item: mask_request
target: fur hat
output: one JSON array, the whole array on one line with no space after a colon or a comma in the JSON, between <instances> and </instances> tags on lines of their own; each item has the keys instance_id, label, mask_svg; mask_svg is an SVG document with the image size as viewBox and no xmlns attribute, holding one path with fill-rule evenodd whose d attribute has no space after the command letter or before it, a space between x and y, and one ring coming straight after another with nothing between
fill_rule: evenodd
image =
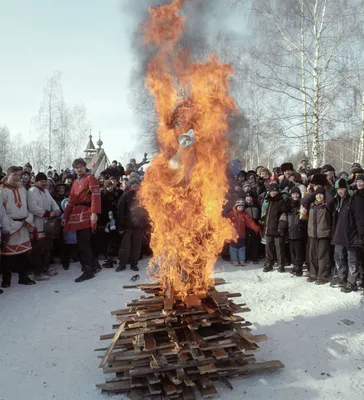
<instances>
[{"instance_id":1,"label":"fur hat","mask_svg":"<svg viewBox=\"0 0 364 400\"><path fill-rule=\"evenodd\" d=\"M324 174L320 173L316 173L312 175L311 179L311 183L315 185L319 185L324 186L327 184L327 176Z\"/></svg>"},{"instance_id":2,"label":"fur hat","mask_svg":"<svg viewBox=\"0 0 364 400\"><path fill-rule=\"evenodd\" d=\"M284 172L289 170L294 171L294 168L292 163L290 162L286 162L288 163L283 163L280 168L280 169L283 174Z\"/></svg>"},{"instance_id":3,"label":"fur hat","mask_svg":"<svg viewBox=\"0 0 364 400\"><path fill-rule=\"evenodd\" d=\"M112 180L105 180L104 183L104 185L103 185L105 189L114 185L113 184L111 181Z\"/></svg>"},{"instance_id":4,"label":"fur hat","mask_svg":"<svg viewBox=\"0 0 364 400\"><path fill-rule=\"evenodd\" d=\"M349 174L345 171L343 171L339 173L338 177L340 178L344 175L349 176Z\"/></svg>"},{"instance_id":5,"label":"fur hat","mask_svg":"<svg viewBox=\"0 0 364 400\"><path fill-rule=\"evenodd\" d=\"M364 174L360 174L356 176L356 181L357 181L359 180L364 181Z\"/></svg>"},{"instance_id":6,"label":"fur hat","mask_svg":"<svg viewBox=\"0 0 364 400\"><path fill-rule=\"evenodd\" d=\"M271 183L269 186L267 191L269 192L274 191L280 192L279 191L279 187L277 183Z\"/></svg>"},{"instance_id":7,"label":"fur hat","mask_svg":"<svg viewBox=\"0 0 364 400\"><path fill-rule=\"evenodd\" d=\"M22 171L21 176L22 178L24 175L28 175L30 178L30 172L28 171Z\"/></svg>"},{"instance_id":8,"label":"fur hat","mask_svg":"<svg viewBox=\"0 0 364 400\"><path fill-rule=\"evenodd\" d=\"M40 172L35 176L35 182L42 181L44 180L45 181L49 180L48 179L46 175L44 173Z\"/></svg>"},{"instance_id":9,"label":"fur hat","mask_svg":"<svg viewBox=\"0 0 364 400\"><path fill-rule=\"evenodd\" d=\"M272 175L271 171L267 168L263 167L260 169L260 173L258 174L262 174L264 172L268 173L270 177Z\"/></svg>"},{"instance_id":10,"label":"fur hat","mask_svg":"<svg viewBox=\"0 0 364 400\"><path fill-rule=\"evenodd\" d=\"M363 168L359 167L355 167L351 169L351 173L354 174L360 174L364 173L364 172Z\"/></svg>"},{"instance_id":11,"label":"fur hat","mask_svg":"<svg viewBox=\"0 0 364 400\"><path fill-rule=\"evenodd\" d=\"M354 168L361 168L361 164L357 163L353 163L351 168L353 169Z\"/></svg>"},{"instance_id":12,"label":"fur hat","mask_svg":"<svg viewBox=\"0 0 364 400\"><path fill-rule=\"evenodd\" d=\"M322 171L323 173L328 172L335 172L335 168L331 165L330 164L326 164L322 167Z\"/></svg>"},{"instance_id":13,"label":"fur hat","mask_svg":"<svg viewBox=\"0 0 364 400\"><path fill-rule=\"evenodd\" d=\"M235 203L235 207L237 207L241 206L245 207L245 203L243 199L239 198L240 199L237 199Z\"/></svg>"},{"instance_id":14,"label":"fur hat","mask_svg":"<svg viewBox=\"0 0 364 400\"><path fill-rule=\"evenodd\" d=\"M275 173L279 175L280 175L282 174L281 167L274 167L273 169L273 173Z\"/></svg>"}]
</instances>

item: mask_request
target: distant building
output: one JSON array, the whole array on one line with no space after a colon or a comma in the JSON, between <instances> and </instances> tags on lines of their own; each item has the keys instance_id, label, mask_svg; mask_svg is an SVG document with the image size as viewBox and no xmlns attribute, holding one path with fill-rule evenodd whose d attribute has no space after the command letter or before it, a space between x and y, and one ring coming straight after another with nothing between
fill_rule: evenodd
<instances>
[{"instance_id":1,"label":"distant building","mask_svg":"<svg viewBox=\"0 0 364 400\"><path fill-rule=\"evenodd\" d=\"M99 177L100 173L107 168L111 164L106 154L104 149L102 147L103 143L99 134L99 139L97 142L97 149L95 146L92 139L92 135L89 136L89 141L86 148L84 152L85 154L84 158L87 164L87 168L91 170L93 174L97 177Z\"/></svg>"}]
</instances>

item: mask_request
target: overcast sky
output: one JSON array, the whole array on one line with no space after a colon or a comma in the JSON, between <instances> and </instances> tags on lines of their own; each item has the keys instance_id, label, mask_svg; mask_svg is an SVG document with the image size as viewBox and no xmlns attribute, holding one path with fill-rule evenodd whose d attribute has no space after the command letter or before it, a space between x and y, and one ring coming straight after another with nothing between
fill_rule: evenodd
<instances>
[{"instance_id":1,"label":"overcast sky","mask_svg":"<svg viewBox=\"0 0 364 400\"><path fill-rule=\"evenodd\" d=\"M20 133L26 136L30 134L32 127L31 120L38 112L46 79L59 69L63 74L62 80L65 100L68 105L84 103L95 136L101 131L102 140L110 159L118 158L124 151L129 151L134 148L137 128L133 113L128 102L128 90L129 76L133 63L132 54L130 50L130 33L133 28L132 24L120 5L123 0L0 0L0 124L7 125L13 136Z\"/></svg>"}]
</instances>

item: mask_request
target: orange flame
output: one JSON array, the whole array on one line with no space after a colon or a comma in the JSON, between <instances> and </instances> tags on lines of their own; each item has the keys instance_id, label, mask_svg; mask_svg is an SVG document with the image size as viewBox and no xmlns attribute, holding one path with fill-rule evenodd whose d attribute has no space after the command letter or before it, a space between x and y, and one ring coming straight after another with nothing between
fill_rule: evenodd
<instances>
[{"instance_id":1,"label":"orange flame","mask_svg":"<svg viewBox=\"0 0 364 400\"><path fill-rule=\"evenodd\" d=\"M157 47L157 53L148 66L146 85L154 96L156 110L159 118L158 137L161 153L155 157L147 171L140 193L141 201L148 210L154 226L151 243L154 256L148 268L148 273L152 280L159 280L165 288L172 287L184 296L191 294L204 295L212 282L213 268L225 239L233 237L234 235L230 222L221 215L223 202L228 188L226 173L228 114L236 110L235 101L228 95L228 84L233 71L231 66L220 62L216 55L211 55L205 63L193 62L189 53L179 48L178 43L185 27L185 20L181 13L181 8L186 0L174 0L171 4L149 9L150 16L144 25L145 43ZM195 141L191 148L183 148L178 141L181 134L187 133L190 129L194 129Z\"/></svg>"}]
</instances>

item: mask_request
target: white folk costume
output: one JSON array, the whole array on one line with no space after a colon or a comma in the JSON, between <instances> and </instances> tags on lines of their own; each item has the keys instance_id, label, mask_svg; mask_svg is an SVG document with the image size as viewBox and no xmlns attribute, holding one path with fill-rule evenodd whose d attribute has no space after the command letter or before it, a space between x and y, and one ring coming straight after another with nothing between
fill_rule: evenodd
<instances>
[{"instance_id":1,"label":"white folk costume","mask_svg":"<svg viewBox=\"0 0 364 400\"><path fill-rule=\"evenodd\" d=\"M25 188L21 186L17 187L5 183L0 188L0 198L4 207L10 223L9 225L10 229L10 239L0 253L4 256L16 256L28 252L31 248L31 244L28 226L33 226L33 215L28 211L27 200L27 192Z\"/></svg>"},{"instance_id":2,"label":"white folk costume","mask_svg":"<svg viewBox=\"0 0 364 400\"><path fill-rule=\"evenodd\" d=\"M35 240L40 240L46 238L44 231L44 223L50 212L60 211L58 206L56 202L52 197L47 189L43 191L38 188L39 187L35 187L30 188L27 194L28 206L29 211L33 214L34 218L34 226L33 235Z\"/></svg>"}]
</instances>

